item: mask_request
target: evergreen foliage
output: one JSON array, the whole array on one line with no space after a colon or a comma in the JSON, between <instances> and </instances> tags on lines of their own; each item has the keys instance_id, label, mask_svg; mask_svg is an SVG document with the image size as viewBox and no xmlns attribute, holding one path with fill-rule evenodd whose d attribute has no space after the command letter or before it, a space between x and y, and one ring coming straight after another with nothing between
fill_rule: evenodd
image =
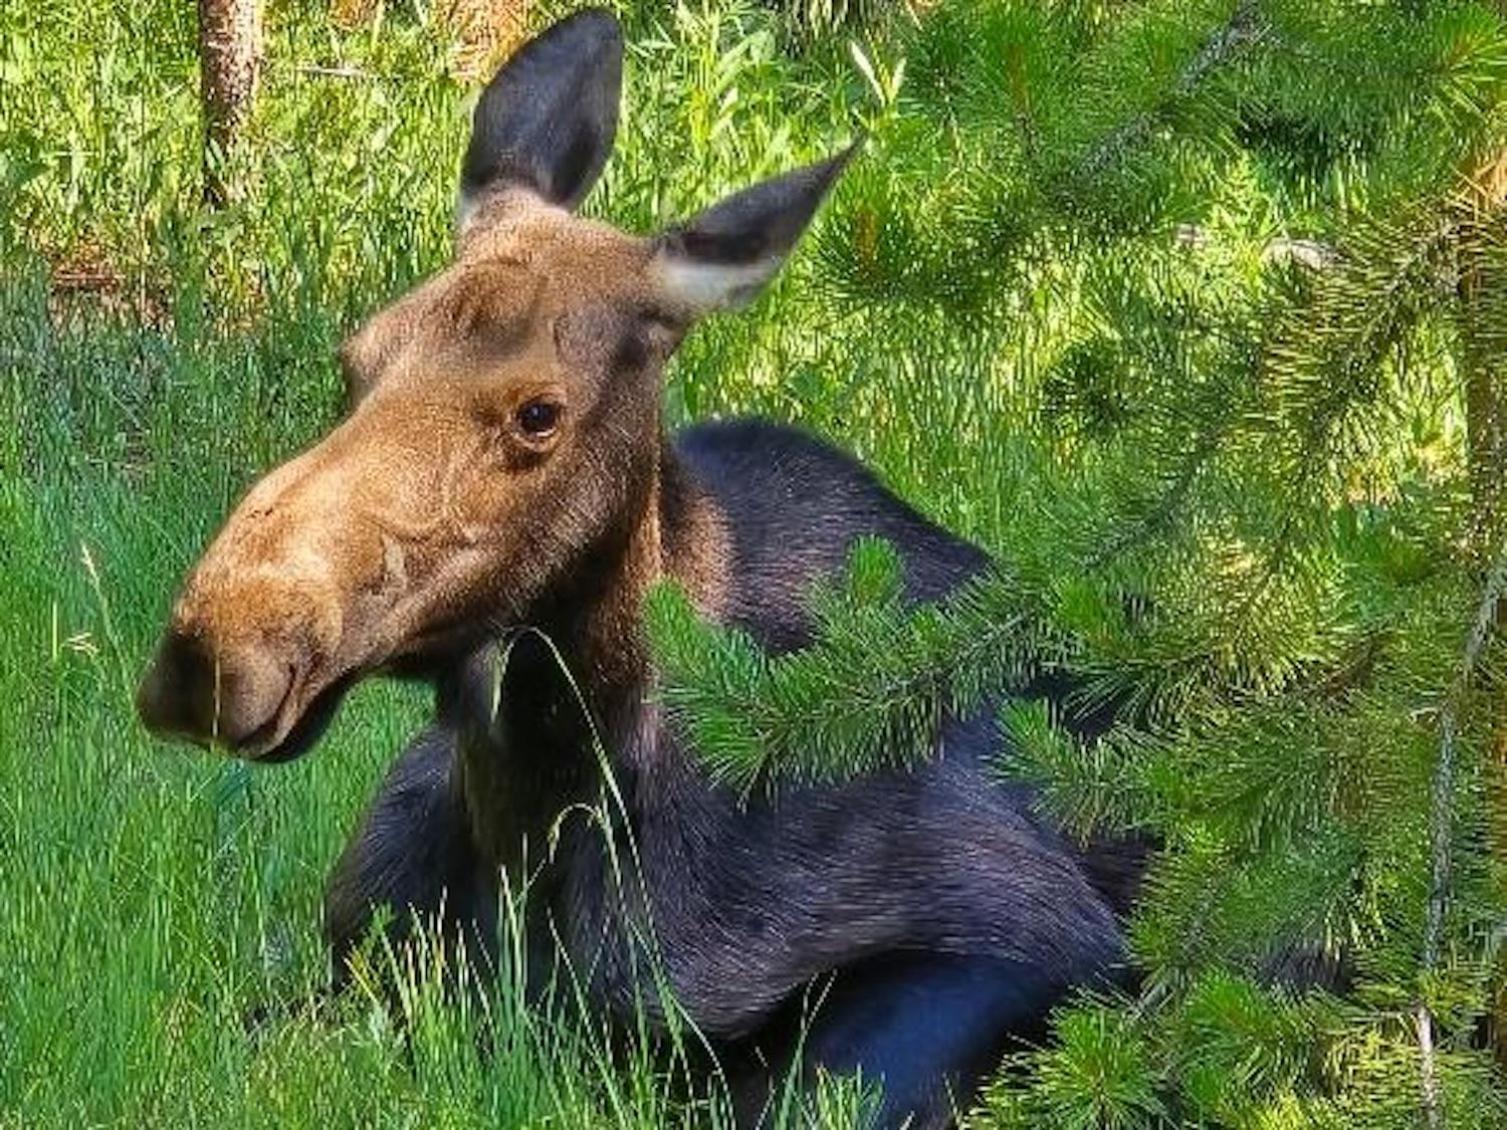
<instances>
[{"instance_id":1,"label":"evergreen foliage","mask_svg":"<svg viewBox=\"0 0 1507 1130\"><path fill-rule=\"evenodd\" d=\"M1055 654L1014 584L996 576L966 586L945 604L909 613L903 603L901 563L888 543L865 539L855 545L846 575L837 583L819 585L809 598L815 641L809 649L778 657L767 656L740 630L701 623L684 595L673 585L660 585L648 602L648 628L665 675L666 705L683 721L714 775L746 792L770 775L813 781L905 765L908 758L925 756L944 714L972 715L1000 687L1021 684Z\"/></svg>"},{"instance_id":2,"label":"evergreen foliage","mask_svg":"<svg viewBox=\"0 0 1507 1130\"><path fill-rule=\"evenodd\" d=\"M1480 4L1217 3L1041 4L986 0L898 21L869 47L905 79L870 123L874 138L815 237L806 278L832 336L791 367L846 365L853 381L843 429L860 440L891 421L864 402L869 381L900 395L924 456L891 477L904 494L918 463L962 481L937 510L984 542L998 567L941 606L904 610L894 563L872 544L858 548L844 586L813 596L817 631L808 649L770 658L737 634L699 622L675 593L656 593L649 618L671 706L715 773L746 788L861 773L930 756L944 713L1001 701L1002 772L1036 784L1043 806L1081 838L1135 832L1161 843L1132 933L1145 985L1136 999L1083 1001L1057 1017L1057 1043L1002 1074L979 1125L1499 1125L1507 1110L1489 1046L1506 1017L1489 1015L1507 909L1503 893L1499 597L1503 384L1507 20ZM1028 695L1043 673L1078 687L1071 712L1114 704L1121 720L1085 742ZM1341 996L1310 984L1303 970L1345 970Z\"/></svg>"}]
</instances>

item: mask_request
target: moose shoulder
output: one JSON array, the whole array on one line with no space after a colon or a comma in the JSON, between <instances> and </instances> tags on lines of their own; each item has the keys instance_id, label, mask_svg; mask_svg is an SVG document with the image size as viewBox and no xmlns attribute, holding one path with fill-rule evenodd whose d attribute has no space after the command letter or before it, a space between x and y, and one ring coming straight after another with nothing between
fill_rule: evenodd
<instances>
[{"instance_id":1,"label":"moose shoulder","mask_svg":"<svg viewBox=\"0 0 1507 1130\"><path fill-rule=\"evenodd\" d=\"M919 516L846 455L792 430L752 421L702 425L668 439L660 423L663 364L698 317L756 294L792 249L846 160L844 155L743 191L672 231L643 239L573 215L609 155L616 127L623 43L613 17L589 10L562 21L522 48L483 92L464 165L456 262L368 322L341 351L353 408L325 440L268 475L247 494L187 579L137 701L148 727L271 762L308 750L355 679L385 669L423 673L437 685L438 719L399 758L331 877L325 914L338 978L378 907L391 907L393 940L402 942L416 916L440 915L449 934L492 946L500 881L528 885L532 950L545 955L556 936L603 1012L664 1014L636 945L647 938L680 1008L731 1057L756 1046L765 1064L860 1072L884 1085L879 1125L946 1125L1009 1037L1038 1031L1046 1011L1072 987L1114 976L1124 953L1116 913L1139 868L1132 846L1080 850L1034 813L1029 794L988 775L999 739L988 717L949 719L926 766L744 802L707 782L656 706L640 607L652 584L674 578L707 616L740 626L775 651L807 639L805 598L813 582L839 569L857 537L883 536L900 551L910 600L937 600L986 564L981 552ZM611 775L633 866L598 825L560 815L601 797ZM804 1035L789 1020L807 985L832 983ZM749 1085L744 1118L758 1123L760 1084Z\"/></svg>"}]
</instances>

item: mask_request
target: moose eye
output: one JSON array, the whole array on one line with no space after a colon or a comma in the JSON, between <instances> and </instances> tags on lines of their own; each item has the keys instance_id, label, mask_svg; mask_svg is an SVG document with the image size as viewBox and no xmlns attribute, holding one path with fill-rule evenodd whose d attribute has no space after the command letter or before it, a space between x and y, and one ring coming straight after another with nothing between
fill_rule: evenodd
<instances>
[{"instance_id":1,"label":"moose eye","mask_svg":"<svg viewBox=\"0 0 1507 1130\"><path fill-rule=\"evenodd\" d=\"M520 431L528 437L537 439L547 437L555 431L558 424L561 409L559 405L546 400L533 400L518 408L515 418Z\"/></svg>"}]
</instances>

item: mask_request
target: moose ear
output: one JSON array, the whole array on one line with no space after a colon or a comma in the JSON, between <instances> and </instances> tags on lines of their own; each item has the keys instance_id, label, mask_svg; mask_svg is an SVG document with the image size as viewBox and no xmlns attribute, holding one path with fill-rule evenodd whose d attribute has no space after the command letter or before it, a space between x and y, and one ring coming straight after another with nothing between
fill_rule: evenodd
<instances>
[{"instance_id":1,"label":"moose ear","mask_svg":"<svg viewBox=\"0 0 1507 1130\"><path fill-rule=\"evenodd\" d=\"M551 203L569 209L579 204L599 176L611 150L617 126L622 74L623 39L616 17L602 9L584 9L555 24L519 49L489 82L475 109L471 139L463 162L459 208L460 227L464 228L482 196L494 186L518 186L532 191Z\"/></svg>"},{"instance_id":2,"label":"moose ear","mask_svg":"<svg viewBox=\"0 0 1507 1130\"><path fill-rule=\"evenodd\" d=\"M664 299L671 305L693 315L744 305L774 276L806 228L821 201L854 152L852 147L831 159L801 168L737 193L659 236L653 267Z\"/></svg>"}]
</instances>

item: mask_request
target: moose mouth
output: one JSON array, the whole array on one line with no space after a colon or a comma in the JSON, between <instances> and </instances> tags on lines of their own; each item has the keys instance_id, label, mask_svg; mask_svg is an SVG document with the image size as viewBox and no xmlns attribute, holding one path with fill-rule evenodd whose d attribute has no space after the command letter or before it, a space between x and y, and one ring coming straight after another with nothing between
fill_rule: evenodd
<instances>
[{"instance_id":1,"label":"moose mouth","mask_svg":"<svg viewBox=\"0 0 1507 1130\"><path fill-rule=\"evenodd\" d=\"M457 633L432 641L430 646L420 651L391 659L370 671L355 670L339 678L315 696L283 738L261 752L247 755L258 763L279 764L297 759L314 747L327 731L345 697L356 683L368 674L378 674L405 681L432 682L439 673L473 648L469 634ZM268 721L241 744L248 750L254 750L260 741L269 737L278 729L285 706L279 708Z\"/></svg>"},{"instance_id":2,"label":"moose mouth","mask_svg":"<svg viewBox=\"0 0 1507 1130\"><path fill-rule=\"evenodd\" d=\"M227 649L223 657L215 654L199 637L175 629L162 639L137 689L136 708L147 729L159 737L182 740L256 762L279 763L294 760L311 750L326 733L347 693L360 679L378 672L406 680L431 681L456 657L456 636L433 646L377 661L321 670L325 666L274 653ZM442 642L436 635L428 641L432 646Z\"/></svg>"},{"instance_id":3,"label":"moose mouth","mask_svg":"<svg viewBox=\"0 0 1507 1130\"><path fill-rule=\"evenodd\" d=\"M298 719L281 739L267 748L255 753L248 753L248 757L256 762L276 764L294 760L310 750L326 732L345 696L357 679L353 674L337 680L318 694L305 708ZM250 734L242 744L248 750L255 750L260 742L274 734L281 722L286 701L262 727Z\"/></svg>"},{"instance_id":4,"label":"moose mouth","mask_svg":"<svg viewBox=\"0 0 1507 1130\"><path fill-rule=\"evenodd\" d=\"M357 668L336 679L313 698L281 739L256 753L260 744L271 739L280 727L294 691L291 685L283 703L264 724L238 744L248 758L259 763L278 764L295 760L311 750L327 732L347 694L362 678L375 674L411 682L432 682L437 674L475 646L470 640L473 633L458 631L434 636L425 647L405 655L396 656L370 669Z\"/></svg>"},{"instance_id":5,"label":"moose mouth","mask_svg":"<svg viewBox=\"0 0 1507 1130\"><path fill-rule=\"evenodd\" d=\"M351 636L326 630L324 639L311 623L320 617L294 609L275 621L248 599L215 606L193 589L184 596L143 671L133 702L144 729L160 739L179 741L251 762L273 764L289 762L307 754L326 734L348 693L359 680L390 668L386 640L365 620ZM285 592L267 601L275 612L293 604ZM344 609L330 620L344 621Z\"/></svg>"}]
</instances>

